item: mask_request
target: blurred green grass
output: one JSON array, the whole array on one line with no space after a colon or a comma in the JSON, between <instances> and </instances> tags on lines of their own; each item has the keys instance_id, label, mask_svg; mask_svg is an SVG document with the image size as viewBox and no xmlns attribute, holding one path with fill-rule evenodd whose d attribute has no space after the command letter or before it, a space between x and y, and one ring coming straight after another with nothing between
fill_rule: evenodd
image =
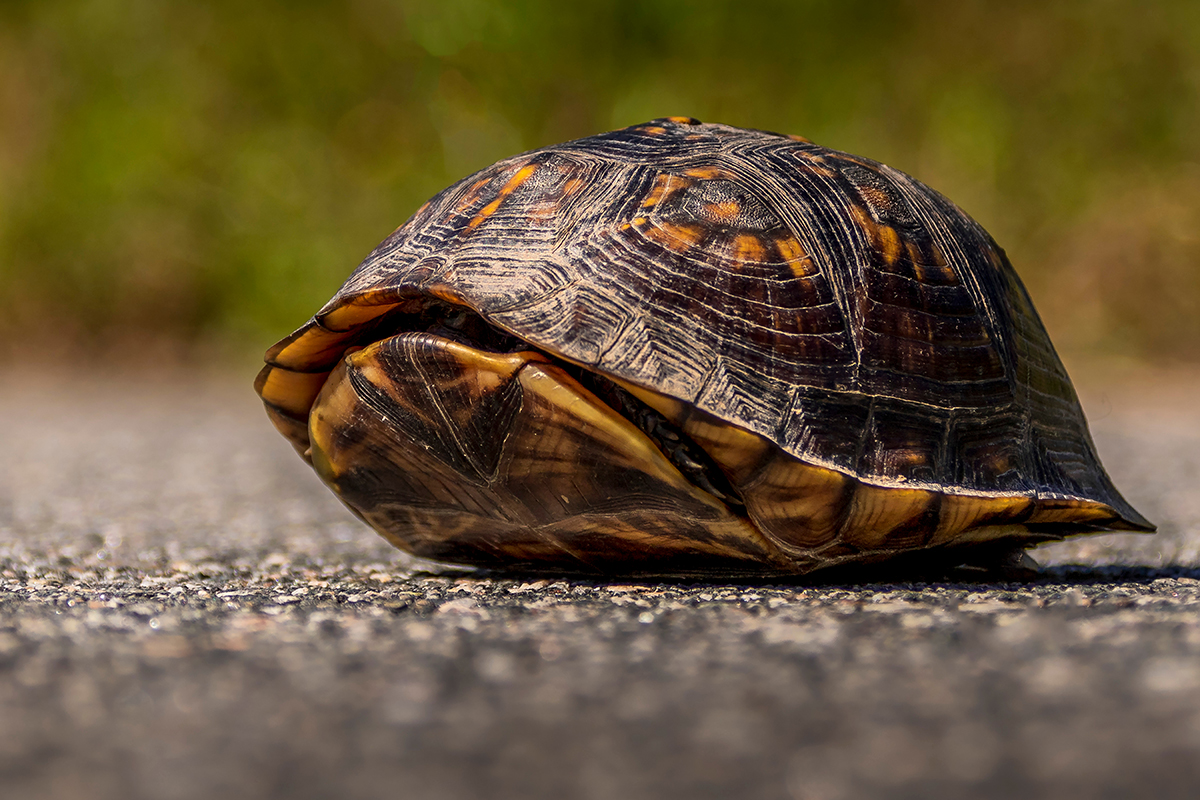
<instances>
[{"instance_id":1,"label":"blurred green grass","mask_svg":"<svg viewBox=\"0 0 1200 800\"><path fill-rule=\"evenodd\" d=\"M457 178L515 152L671 114L788 132L889 163L940 189L982 222L1011 254L1061 350L1161 361L1200 357L1200 5L1192 0L986 3L967 0L897 2L644 0L565 4L552 0L318 3L287 0L191 3L144 0L5 1L0 7L0 333L11 356L74 355L166 342L182 351L258 352L301 323L328 298L362 256L428 197Z\"/></svg>"}]
</instances>

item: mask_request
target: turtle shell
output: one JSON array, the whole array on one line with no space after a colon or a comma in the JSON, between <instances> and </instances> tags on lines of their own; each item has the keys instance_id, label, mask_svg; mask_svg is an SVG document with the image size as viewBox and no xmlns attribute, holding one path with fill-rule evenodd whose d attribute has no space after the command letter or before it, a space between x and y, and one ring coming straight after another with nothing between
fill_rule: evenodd
<instances>
[{"instance_id":1,"label":"turtle shell","mask_svg":"<svg viewBox=\"0 0 1200 800\"><path fill-rule=\"evenodd\" d=\"M1119 495L1098 460L1077 396L1025 290L1004 253L982 227L940 194L898 170L791 136L669 118L521 154L483 170L440 192L374 250L310 322L269 350L256 386L274 423L353 509L400 547L423 556L498 567L640 573L803 573L820 567L997 543L1022 547L1071 533L1154 528Z\"/></svg>"}]
</instances>

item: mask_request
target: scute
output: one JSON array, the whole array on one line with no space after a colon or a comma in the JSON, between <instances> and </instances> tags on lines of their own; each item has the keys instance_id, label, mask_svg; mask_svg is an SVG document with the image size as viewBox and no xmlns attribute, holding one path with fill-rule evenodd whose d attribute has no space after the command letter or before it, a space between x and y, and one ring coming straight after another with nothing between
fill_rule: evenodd
<instances>
[{"instance_id":1,"label":"scute","mask_svg":"<svg viewBox=\"0 0 1200 800\"><path fill-rule=\"evenodd\" d=\"M850 561L866 553L942 546L975 527L983 540L1021 526L1034 538L1104 528L1151 530L1152 526L1118 494L1099 462L1075 393L1024 288L1004 254L981 227L940 194L892 168L788 136L668 118L515 156L466 178L434 197L372 252L313 320L270 351L257 386L277 426L303 454L309 450L306 414L344 353L407 329L432 302L462 309L497 331L551 358L752 437L765 455L745 484L763 495L747 503L800 552L820 539ZM799 517L814 520L809 532L783 530ZM820 522L836 496L842 520Z\"/></svg>"}]
</instances>

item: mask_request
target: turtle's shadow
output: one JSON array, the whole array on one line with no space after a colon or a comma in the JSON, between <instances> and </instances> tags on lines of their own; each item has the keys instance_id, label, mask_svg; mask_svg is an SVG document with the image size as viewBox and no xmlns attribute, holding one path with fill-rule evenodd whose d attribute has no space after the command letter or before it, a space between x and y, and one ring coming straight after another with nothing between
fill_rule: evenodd
<instances>
[{"instance_id":1,"label":"turtle's shadow","mask_svg":"<svg viewBox=\"0 0 1200 800\"><path fill-rule=\"evenodd\" d=\"M1159 579L1187 579L1200 581L1200 566L1155 566L1130 564L1089 565L1079 564L1064 564L1043 568L1035 574L1020 577L954 572L938 574L906 569L870 569L851 572L835 571L793 577L718 575L704 577L695 575L673 576L632 575L604 577L590 574L550 573L538 571L501 571L455 567L419 569L412 576L513 581L563 582L600 588L617 585L689 587L706 586L724 586L844 589L856 590L902 586L909 588L956 585L977 588L991 587L1013 589L1051 585L1148 584Z\"/></svg>"},{"instance_id":2,"label":"turtle's shadow","mask_svg":"<svg viewBox=\"0 0 1200 800\"><path fill-rule=\"evenodd\" d=\"M1117 584L1147 585L1159 579L1187 579L1200 581L1200 566L1155 566L1132 564L1089 565L1083 564L1063 564L1041 568L1036 574L1018 577L956 572L948 574L916 574L899 571L863 576L861 580L850 578L846 575L832 575L827 579L781 582L790 585L834 588L861 589L870 587L901 586L910 587L958 585L979 589L991 588L1018 589L1054 585L1079 586Z\"/></svg>"}]
</instances>

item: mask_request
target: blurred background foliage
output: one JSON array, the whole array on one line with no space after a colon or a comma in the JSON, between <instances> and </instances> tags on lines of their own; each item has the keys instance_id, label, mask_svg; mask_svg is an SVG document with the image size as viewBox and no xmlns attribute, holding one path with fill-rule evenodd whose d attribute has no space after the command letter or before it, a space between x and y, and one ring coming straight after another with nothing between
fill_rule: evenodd
<instances>
[{"instance_id":1,"label":"blurred background foliage","mask_svg":"<svg viewBox=\"0 0 1200 800\"><path fill-rule=\"evenodd\" d=\"M348 0L216 0L192 3L155 0L5 0L0 5L0 331L12 356L74 355L159 346L184 354L258 352L303 321L330 296L355 264L427 197L471 171L519 151L672 114L793 133L889 163L940 189L983 223L1006 249L1028 284L1060 350L1162 361L1200 356L1200 3L1132 0L855 2L844 0L597 0L570 5L557 0Z\"/></svg>"}]
</instances>

